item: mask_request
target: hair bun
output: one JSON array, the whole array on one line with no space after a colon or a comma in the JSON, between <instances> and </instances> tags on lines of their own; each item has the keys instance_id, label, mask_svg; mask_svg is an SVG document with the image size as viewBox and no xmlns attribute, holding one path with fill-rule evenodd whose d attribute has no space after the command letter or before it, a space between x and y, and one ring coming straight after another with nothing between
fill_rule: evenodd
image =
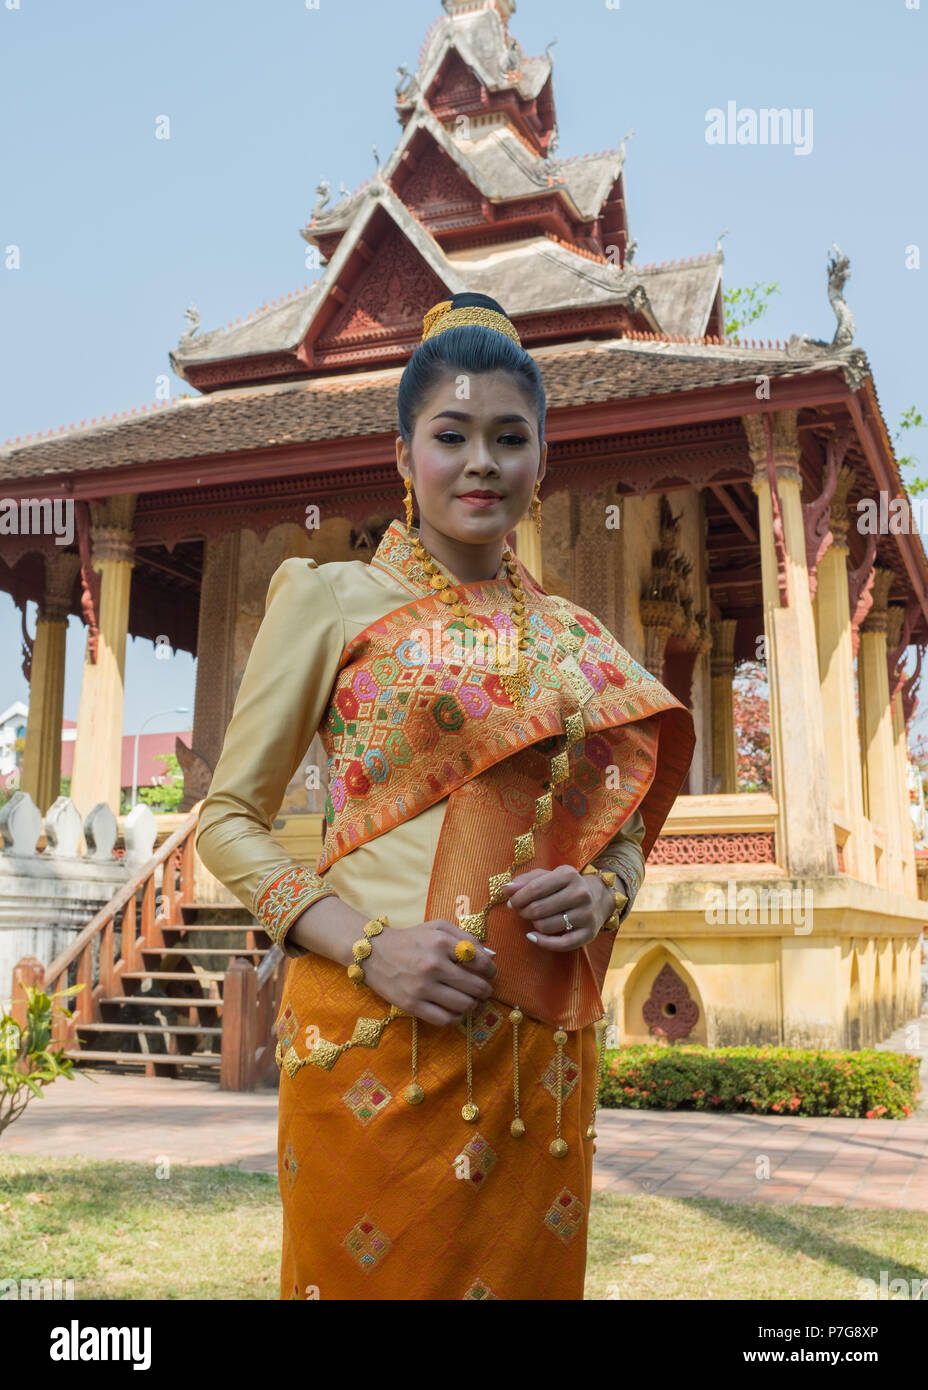
<instances>
[{"instance_id":1,"label":"hair bun","mask_svg":"<svg viewBox=\"0 0 928 1390\"><path fill-rule=\"evenodd\" d=\"M497 302L488 296L477 293L463 292L433 306L424 316L421 343L451 328L470 326L486 328L502 333L521 347L521 340L511 321Z\"/></svg>"}]
</instances>

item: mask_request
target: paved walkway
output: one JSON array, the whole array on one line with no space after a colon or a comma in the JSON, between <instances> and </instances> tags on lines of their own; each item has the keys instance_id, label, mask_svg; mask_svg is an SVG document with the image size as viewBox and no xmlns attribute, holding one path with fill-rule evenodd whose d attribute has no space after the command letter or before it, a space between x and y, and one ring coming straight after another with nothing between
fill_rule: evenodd
<instances>
[{"instance_id":1,"label":"paved walkway","mask_svg":"<svg viewBox=\"0 0 928 1390\"><path fill-rule=\"evenodd\" d=\"M740 1115L682 1111L600 1111L594 1181L595 1191L633 1193L928 1211L928 1108L923 1104L909 1120L871 1120ZM94 1082L81 1074L72 1082L58 1081L0 1136L0 1155L75 1155L153 1163L166 1154L174 1164L232 1164L245 1171L276 1173L276 1090L247 1093L221 1092L215 1082L96 1074ZM928 1015L922 1015L920 1049L911 1047L911 1035L900 1029L901 1050L920 1050L928 1063Z\"/></svg>"}]
</instances>

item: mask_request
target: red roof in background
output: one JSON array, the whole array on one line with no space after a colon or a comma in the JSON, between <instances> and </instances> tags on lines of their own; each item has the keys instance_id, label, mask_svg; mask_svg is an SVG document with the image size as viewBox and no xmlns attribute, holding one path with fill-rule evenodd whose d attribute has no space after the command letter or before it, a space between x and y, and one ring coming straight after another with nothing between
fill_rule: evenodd
<instances>
[{"instance_id":1,"label":"red roof in background","mask_svg":"<svg viewBox=\"0 0 928 1390\"><path fill-rule=\"evenodd\" d=\"M189 748L192 743L192 731L175 732L157 732L141 734L139 741L138 783L140 787L157 785L153 779L164 775L167 769L164 763L155 759L158 754L175 753L175 739L179 738ZM132 789L135 735L124 735L122 741L121 787ZM68 777L72 776L75 741L64 741L62 745L61 776ZM75 727L73 723L63 721L64 727Z\"/></svg>"}]
</instances>

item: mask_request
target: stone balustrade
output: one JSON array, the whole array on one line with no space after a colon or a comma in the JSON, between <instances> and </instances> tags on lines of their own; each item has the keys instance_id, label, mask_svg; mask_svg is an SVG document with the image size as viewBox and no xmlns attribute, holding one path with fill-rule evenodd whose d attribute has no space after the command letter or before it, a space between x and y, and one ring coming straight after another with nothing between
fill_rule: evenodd
<instances>
[{"instance_id":1,"label":"stone balustrade","mask_svg":"<svg viewBox=\"0 0 928 1390\"><path fill-rule=\"evenodd\" d=\"M0 1008L9 1007L12 971L18 959L32 955L47 966L126 882L130 875L152 857L158 822L149 807L139 804L123 821L124 856L115 855L120 825L107 803L97 803L83 821L71 798L60 796L49 809L44 819L31 797L20 790L0 810ZM44 849L39 848L44 829Z\"/></svg>"}]
</instances>

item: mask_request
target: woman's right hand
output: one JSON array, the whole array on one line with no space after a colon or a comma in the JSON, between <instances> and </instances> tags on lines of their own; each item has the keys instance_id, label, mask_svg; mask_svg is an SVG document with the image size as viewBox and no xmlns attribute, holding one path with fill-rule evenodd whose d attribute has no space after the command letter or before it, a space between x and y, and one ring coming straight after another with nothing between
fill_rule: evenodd
<instances>
[{"instance_id":1,"label":"woman's right hand","mask_svg":"<svg viewBox=\"0 0 928 1390\"><path fill-rule=\"evenodd\" d=\"M424 1022L439 1026L457 1023L479 1003L491 997L497 968L491 953L448 919L433 919L413 927L399 929L387 928L372 940L372 952L363 963L366 984L383 999ZM476 948L476 959L465 964L457 961L454 954L456 943L466 940Z\"/></svg>"}]
</instances>

